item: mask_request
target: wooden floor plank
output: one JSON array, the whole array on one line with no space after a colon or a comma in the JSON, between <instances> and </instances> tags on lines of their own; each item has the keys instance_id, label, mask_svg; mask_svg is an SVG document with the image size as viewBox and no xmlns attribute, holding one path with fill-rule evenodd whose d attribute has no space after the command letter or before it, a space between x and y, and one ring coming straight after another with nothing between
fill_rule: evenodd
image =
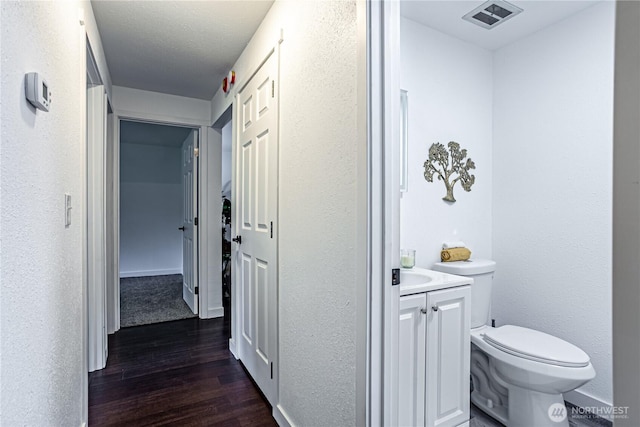
<instances>
[{"instance_id":1,"label":"wooden floor plank","mask_svg":"<svg viewBox=\"0 0 640 427\"><path fill-rule=\"evenodd\" d=\"M187 319L159 324L125 328L109 337L109 358L105 369L89 374L89 426L160 426L164 425L181 426L277 426L271 415L271 408L239 363L229 352L227 332L222 318L205 320Z\"/></svg>"}]
</instances>

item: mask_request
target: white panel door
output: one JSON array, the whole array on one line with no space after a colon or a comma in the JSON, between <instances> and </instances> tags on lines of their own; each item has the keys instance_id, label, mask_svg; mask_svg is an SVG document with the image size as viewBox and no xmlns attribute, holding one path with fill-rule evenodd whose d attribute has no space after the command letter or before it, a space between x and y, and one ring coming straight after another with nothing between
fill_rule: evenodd
<instances>
[{"instance_id":1,"label":"white panel door","mask_svg":"<svg viewBox=\"0 0 640 427\"><path fill-rule=\"evenodd\" d=\"M399 392L398 401L398 425L402 427L419 426L425 426L425 353L426 317L424 313L427 298L425 293L405 296L400 298L399 311L399 367L398 388Z\"/></svg>"},{"instance_id":2,"label":"white panel door","mask_svg":"<svg viewBox=\"0 0 640 427\"><path fill-rule=\"evenodd\" d=\"M428 292L427 298L426 397L426 426L456 426L469 420L470 348L470 286L465 286L438 291Z\"/></svg>"},{"instance_id":3,"label":"white panel door","mask_svg":"<svg viewBox=\"0 0 640 427\"><path fill-rule=\"evenodd\" d=\"M240 303L239 310L238 356L271 404L276 404L277 378L276 366L277 352L277 238L275 229L277 216L277 142L278 107L275 87L277 72L277 58L273 53L237 96L237 126L235 175L237 182L235 224L237 273L233 275Z\"/></svg>"},{"instance_id":4,"label":"white panel door","mask_svg":"<svg viewBox=\"0 0 640 427\"><path fill-rule=\"evenodd\" d=\"M183 223L182 227L183 235L183 298L194 314L198 314L198 297L197 288L198 284L197 267L197 232L196 228L197 206L197 158L194 154L195 149L197 148L198 132L194 129L182 145L182 172L183 194Z\"/></svg>"}]
</instances>

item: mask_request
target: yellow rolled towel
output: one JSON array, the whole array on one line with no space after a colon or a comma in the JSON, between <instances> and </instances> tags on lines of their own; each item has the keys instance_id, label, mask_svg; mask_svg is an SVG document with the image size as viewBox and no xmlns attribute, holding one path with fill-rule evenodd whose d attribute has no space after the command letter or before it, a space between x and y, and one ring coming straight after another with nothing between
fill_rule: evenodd
<instances>
[{"instance_id":1,"label":"yellow rolled towel","mask_svg":"<svg viewBox=\"0 0 640 427\"><path fill-rule=\"evenodd\" d=\"M467 248L461 247L456 248L446 249L441 251L441 260L444 262L465 261L469 259L471 255L471 251Z\"/></svg>"}]
</instances>

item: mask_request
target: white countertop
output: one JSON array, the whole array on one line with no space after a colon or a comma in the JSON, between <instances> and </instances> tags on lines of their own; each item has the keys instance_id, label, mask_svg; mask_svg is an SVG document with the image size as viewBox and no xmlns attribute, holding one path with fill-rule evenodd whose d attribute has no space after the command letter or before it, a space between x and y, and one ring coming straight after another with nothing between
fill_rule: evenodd
<instances>
[{"instance_id":1,"label":"white countertop","mask_svg":"<svg viewBox=\"0 0 640 427\"><path fill-rule=\"evenodd\" d=\"M465 277L417 267L409 269L402 268L401 273L400 294L401 296L449 288L473 284L473 279L469 277Z\"/></svg>"}]
</instances>

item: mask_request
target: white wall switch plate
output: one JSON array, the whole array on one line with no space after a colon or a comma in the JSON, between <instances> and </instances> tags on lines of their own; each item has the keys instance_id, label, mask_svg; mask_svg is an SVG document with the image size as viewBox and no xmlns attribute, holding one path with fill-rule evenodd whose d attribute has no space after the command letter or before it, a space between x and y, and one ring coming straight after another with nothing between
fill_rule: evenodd
<instances>
[{"instance_id":1,"label":"white wall switch plate","mask_svg":"<svg viewBox=\"0 0 640 427\"><path fill-rule=\"evenodd\" d=\"M71 224L71 208L72 210L71 201L71 196L69 193L65 193L65 227L69 227Z\"/></svg>"}]
</instances>

